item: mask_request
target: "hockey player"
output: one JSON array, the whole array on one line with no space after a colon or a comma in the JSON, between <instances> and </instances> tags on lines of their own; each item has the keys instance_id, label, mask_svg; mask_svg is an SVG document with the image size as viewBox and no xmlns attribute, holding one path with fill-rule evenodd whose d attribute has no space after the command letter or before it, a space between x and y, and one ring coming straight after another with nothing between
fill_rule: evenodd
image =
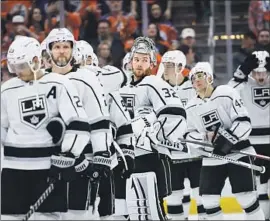
<instances>
[{"instance_id":1,"label":"hockey player","mask_svg":"<svg viewBox=\"0 0 270 221\"><path fill-rule=\"evenodd\" d=\"M105 177L109 177L111 180L111 164L112 162L109 148L112 142L112 135L110 129L108 109L105 101L104 92L95 73L85 70L79 70L74 64L73 56L75 52L74 48L76 45L73 34L68 29L64 28L54 29L48 34L46 42L47 44L47 50L51 58L52 67L50 71L67 76L75 86L78 92L79 96L75 97L77 106L84 107L87 115L91 130L90 137L91 144L85 148L84 153L93 153L93 163L96 167L100 176L100 181ZM74 181L69 183L69 197L68 201L69 211L64 215L64 219L89 219L87 210L88 206L89 190L90 180L84 177L81 177ZM107 193L101 196L101 200L99 210L101 216L111 215L113 211L111 211L112 206L107 204L112 200L107 198L108 194ZM108 191L112 191L111 187ZM107 200L103 200L103 196Z\"/></svg>"},{"instance_id":2,"label":"hockey player","mask_svg":"<svg viewBox=\"0 0 270 221\"><path fill-rule=\"evenodd\" d=\"M66 77L53 73L47 74L40 70L41 64L41 47L39 43L36 39L27 37L21 37L13 41L9 48L7 56L9 71L18 75L1 86L1 131L6 130L6 138L2 137L4 148L4 159L1 177L1 220L10 219L22 219L24 215L48 187L48 177L50 182L55 182L55 188L40 207L34 215L34 219L57 219L61 220L60 212L66 212L67 188L67 182L74 178L73 165L78 170L75 157L79 157L85 145L89 142L90 136L90 129L85 110L79 104L78 94L75 88L72 84ZM65 131L61 125L65 123L67 126ZM58 117L60 115L62 119Z\"/></svg>"},{"instance_id":3,"label":"hockey player","mask_svg":"<svg viewBox=\"0 0 270 221\"><path fill-rule=\"evenodd\" d=\"M242 150L254 152L254 148L250 144L248 138L251 131L251 125L248 113L237 91L226 85L221 85L217 87L212 87L213 79L213 75L207 69L200 67L194 67L191 71L190 76L193 86L197 92L197 96L190 100L186 106L188 125L187 139L194 140L208 141L213 143L214 148L213 153L220 155L227 155L232 158L246 162L250 162L249 157L240 154L230 153L231 150ZM254 175L252 170L229 163L226 161L213 158L203 158L203 165L201 171L200 186L199 190L203 200L203 204L206 210L207 218L213 220L218 220L222 219L222 214L220 206L220 197L226 178L229 177L230 183L232 188L232 192L236 197L243 210L245 211L247 220L263 220L264 216L257 199L257 195L254 183ZM201 146L188 144L190 151ZM220 133L222 127L228 133ZM228 137L236 141L233 145Z\"/></svg>"},{"instance_id":4,"label":"hockey player","mask_svg":"<svg viewBox=\"0 0 270 221\"><path fill-rule=\"evenodd\" d=\"M156 76L150 76L152 67L156 64L156 56L154 42L150 39L146 37L138 37L135 41L131 50L130 61L133 73L131 84L119 89L120 93L125 102L133 120L132 126L134 134L137 139L137 146L135 149L135 170L127 184L127 190L126 194L128 210L131 220L137 219L146 220L150 219L157 220L165 220L165 215L163 205L163 198L171 194L171 187L169 161L167 154L169 155L169 150L164 148L161 150L152 149L152 144L149 149L149 141L148 136L145 136L145 129L157 119L161 122L162 128L158 136L160 140L167 139L171 141L175 141L180 136L184 134L186 130L186 119L185 112L179 98L171 87L167 83ZM163 154L160 153L162 150Z\"/></svg>"},{"instance_id":5,"label":"hockey player","mask_svg":"<svg viewBox=\"0 0 270 221\"><path fill-rule=\"evenodd\" d=\"M169 216L173 219L178 220L185 218L188 218L189 210L189 203L183 202L184 188L184 180L186 176L188 178L193 195L196 199L198 215L200 219L205 215L205 211L203 207L201 198L199 195L199 183L200 171L202 163L202 159L180 151L171 151L171 157L172 161L171 168L172 189L173 191L171 195L167 197L168 211ZM180 51L176 50L174 51L169 51L164 54L161 61L164 68L163 79L169 83L174 88L182 103L185 106L189 100L195 96L196 92L192 86L192 84L190 80L182 75L182 71L186 64L186 56ZM210 65L206 62L201 62L196 65L201 66L199 65L205 66ZM187 196L190 201L190 197L188 194ZM183 208L186 203L188 205Z\"/></svg>"},{"instance_id":6,"label":"hockey player","mask_svg":"<svg viewBox=\"0 0 270 221\"><path fill-rule=\"evenodd\" d=\"M228 83L239 91L244 104L248 110L251 120L252 130L249 139L258 154L270 156L270 116L269 112L270 98L270 79L269 75L270 71L270 62L269 53L265 51L255 51L243 62L234 74L234 78ZM263 209L266 220L270 218L270 203L268 194L270 191L270 162L256 158L255 164L266 167L266 172L260 175L258 188L259 200L262 209Z\"/></svg>"},{"instance_id":7,"label":"hockey player","mask_svg":"<svg viewBox=\"0 0 270 221\"><path fill-rule=\"evenodd\" d=\"M115 210L114 219L126 219L121 215L127 215L127 211L124 194L125 186L126 179L130 177L134 168L134 147L132 143L133 131L132 132L131 121L130 116L118 91L114 90L121 88L119 84L117 89L115 85L114 87L106 88L105 96L108 107L110 116L110 120L113 132L114 142L113 146L121 148L121 151L117 150L114 148L111 149L112 154L117 153L118 165L114 169L114 176L116 184L115 187ZM88 52L82 49L77 55L78 62L81 63L80 69L90 69L87 67L88 61L87 63ZM106 78L105 76L104 79L102 74L99 74L101 85Z\"/></svg>"}]
</instances>

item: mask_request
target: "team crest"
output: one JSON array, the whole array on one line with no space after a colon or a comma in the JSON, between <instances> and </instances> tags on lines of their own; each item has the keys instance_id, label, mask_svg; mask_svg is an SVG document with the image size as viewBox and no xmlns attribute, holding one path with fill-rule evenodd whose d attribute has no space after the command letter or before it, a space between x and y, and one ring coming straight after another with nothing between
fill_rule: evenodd
<instances>
[{"instance_id":1,"label":"team crest","mask_svg":"<svg viewBox=\"0 0 270 221\"><path fill-rule=\"evenodd\" d=\"M253 100L254 104L255 104L260 107L264 109L265 108L268 106L269 106L270 100L270 88L268 87L259 87L257 88L252 88Z\"/></svg>"},{"instance_id":2,"label":"team crest","mask_svg":"<svg viewBox=\"0 0 270 221\"><path fill-rule=\"evenodd\" d=\"M211 111L206 113L202 115L201 116L202 121L204 126L205 126L206 130L211 131L215 130L215 128L221 126L222 122L221 123L220 118L217 110L213 110Z\"/></svg>"},{"instance_id":3,"label":"team crest","mask_svg":"<svg viewBox=\"0 0 270 221\"><path fill-rule=\"evenodd\" d=\"M39 99L37 100L36 96L34 96L22 99L19 99L19 104L21 116L21 121L25 124L35 129L36 129L43 123L47 120L48 116L47 106L46 104L45 95L39 95Z\"/></svg>"},{"instance_id":4,"label":"team crest","mask_svg":"<svg viewBox=\"0 0 270 221\"><path fill-rule=\"evenodd\" d=\"M135 94L122 94L121 92L121 96L124 102L126 107L129 112L131 117L133 118L134 117L134 113L135 99Z\"/></svg>"},{"instance_id":5,"label":"team crest","mask_svg":"<svg viewBox=\"0 0 270 221\"><path fill-rule=\"evenodd\" d=\"M188 99L181 99L181 101L184 107L185 107L188 101Z\"/></svg>"}]
</instances>

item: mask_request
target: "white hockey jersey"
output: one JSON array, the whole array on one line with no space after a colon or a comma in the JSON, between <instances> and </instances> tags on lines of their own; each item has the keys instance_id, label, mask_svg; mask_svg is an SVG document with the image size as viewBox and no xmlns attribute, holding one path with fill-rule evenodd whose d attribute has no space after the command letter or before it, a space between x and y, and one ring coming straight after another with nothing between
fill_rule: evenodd
<instances>
[{"instance_id":1,"label":"white hockey jersey","mask_svg":"<svg viewBox=\"0 0 270 221\"><path fill-rule=\"evenodd\" d=\"M134 113L138 108L143 107L152 107L156 115L158 120L162 122L164 133L165 138L175 142L179 136L180 138L186 131L186 113L183 107L179 98L176 93L171 86L160 78L156 76L148 76L137 82L131 82L131 84L119 89L120 94L123 99L132 118L134 118ZM136 156L150 153L145 150L140 149L136 148L135 154ZM160 152L165 154L170 155L170 151L165 148L159 148Z\"/></svg>"},{"instance_id":2,"label":"white hockey jersey","mask_svg":"<svg viewBox=\"0 0 270 221\"><path fill-rule=\"evenodd\" d=\"M80 100L77 91L67 77L53 73L43 75L37 82L25 82L17 78L13 78L2 85L1 90L1 130L6 130L7 132L4 142L4 163L3 167L26 170L49 169L51 165L50 160L51 155L56 152L70 152L79 157L85 145L89 142L90 137L88 120L85 111L80 104ZM67 126L63 141L61 147L57 147L53 144L52 139L46 128L50 119L59 116L63 119Z\"/></svg>"},{"instance_id":3,"label":"white hockey jersey","mask_svg":"<svg viewBox=\"0 0 270 221\"><path fill-rule=\"evenodd\" d=\"M189 101L196 96L196 92L192 85L191 81L187 78L185 78L183 83L181 85L177 86L174 87L174 88L182 103L184 107L185 107L188 102ZM175 160L179 160L195 158L193 156L184 152L180 151L171 151L171 158ZM198 158L196 157L195 157L196 159Z\"/></svg>"},{"instance_id":4,"label":"white hockey jersey","mask_svg":"<svg viewBox=\"0 0 270 221\"><path fill-rule=\"evenodd\" d=\"M251 125L249 116L247 110L244 105L237 91L231 87L226 85L222 85L217 87L216 87L211 96L211 97L203 100L197 96L189 101L186 107L188 127L188 131L186 139L202 141L205 141L206 132L213 131L212 127L219 125L225 129L230 129L232 132L240 141L237 145L242 145L241 147L245 150L254 152L254 148L249 145L248 137L251 131ZM211 158L203 158L203 165L215 165L224 164L227 162ZM244 155L237 154L230 154L227 156L231 156L235 159L238 159ZM198 147L199 145L187 144L194 147Z\"/></svg>"},{"instance_id":5,"label":"white hockey jersey","mask_svg":"<svg viewBox=\"0 0 270 221\"><path fill-rule=\"evenodd\" d=\"M65 75L72 81L78 91L81 102L81 106L83 106L87 114L91 130L90 134L92 149L93 152L109 150L112 140L112 136L110 128L110 119L108 109L108 107L106 103L104 91L100 83L98 78L95 73L84 68L82 69L78 69L74 72L70 72Z\"/></svg>"},{"instance_id":6,"label":"white hockey jersey","mask_svg":"<svg viewBox=\"0 0 270 221\"><path fill-rule=\"evenodd\" d=\"M253 78L249 77L248 78L247 82L243 82L241 83L237 82L232 79L228 84L234 88L239 91L241 97L249 113L251 120L252 130L249 137L250 141L253 145L260 144L270 144L270 80L267 85L263 86L259 86Z\"/></svg>"},{"instance_id":7,"label":"white hockey jersey","mask_svg":"<svg viewBox=\"0 0 270 221\"><path fill-rule=\"evenodd\" d=\"M96 73L96 74L99 78L104 88L105 94L115 91L127 84L127 77L125 73L122 70L110 65L107 65L102 68L94 66L88 65L86 68Z\"/></svg>"}]
</instances>

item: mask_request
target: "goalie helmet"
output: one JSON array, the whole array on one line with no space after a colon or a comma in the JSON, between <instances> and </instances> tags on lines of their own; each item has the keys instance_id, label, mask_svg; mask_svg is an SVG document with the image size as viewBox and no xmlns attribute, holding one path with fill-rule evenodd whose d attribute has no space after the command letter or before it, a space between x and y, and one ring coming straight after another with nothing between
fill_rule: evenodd
<instances>
[{"instance_id":1,"label":"goalie helmet","mask_svg":"<svg viewBox=\"0 0 270 221\"><path fill-rule=\"evenodd\" d=\"M269 53L266 51L255 51L251 54L253 54L257 57L255 58L258 58L258 63L259 63L257 68L252 71L259 72L265 72L268 70L265 68L266 62L266 58L269 57Z\"/></svg>"},{"instance_id":2,"label":"goalie helmet","mask_svg":"<svg viewBox=\"0 0 270 221\"><path fill-rule=\"evenodd\" d=\"M21 65L28 65L31 70L34 71L34 69L33 58L37 57L39 62L39 65L41 65L41 46L39 42L34 38L30 37L21 37L15 39L10 46L8 50L7 57L7 66L10 73L16 73L16 66Z\"/></svg>"},{"instance_id":3,"label":"goalie helmet","mask_svg":"<svg viewBox=\"0 0 270 221\"><path fill-rule=\"evenodd\" d=\"M202 72L206 74L206 76L210 76L212 79L212 81L208 83L212 84L213 82L213 73L212 68L209 62L199 62L195 65L196 66L192 68L189 74L189 76L190 80L191 80L193 76L197 73Z\"/></svg>"},{"instance_id":4,"label":"goalie helmet","mask_svg":"<svg viewBox=\"0 0 270 221\"><path fill-rule=\"evenodd\" d=\"M150 56L151 64L152 62L155 66L157 65L156 52L155 44L153 40L147 37L140 37L136 38L133 45L131 49L130 60L130 62L135 53L145 54L149 54Z\"/></svg>"}]
</instances>

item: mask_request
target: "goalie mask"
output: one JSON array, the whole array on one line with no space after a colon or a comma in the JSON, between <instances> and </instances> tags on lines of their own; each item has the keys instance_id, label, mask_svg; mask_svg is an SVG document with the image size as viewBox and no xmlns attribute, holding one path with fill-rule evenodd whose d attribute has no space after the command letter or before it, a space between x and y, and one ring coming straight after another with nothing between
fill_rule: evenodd
<instances>
[{"instance_id":1,"label":"goalie mask","mask_svg":"<svg viewBox=\"0 0 270 221\"><path fill-rule=\"evenodd\" d=\"M154 65L155 66L157 65L156 52L155 44L153 40L147 37L139 37L135 39L133 46L131 49L130 60L131 61L135 53L144 54L149 54L150 56L150 60Z\"/></svg>"}]
</instances>

